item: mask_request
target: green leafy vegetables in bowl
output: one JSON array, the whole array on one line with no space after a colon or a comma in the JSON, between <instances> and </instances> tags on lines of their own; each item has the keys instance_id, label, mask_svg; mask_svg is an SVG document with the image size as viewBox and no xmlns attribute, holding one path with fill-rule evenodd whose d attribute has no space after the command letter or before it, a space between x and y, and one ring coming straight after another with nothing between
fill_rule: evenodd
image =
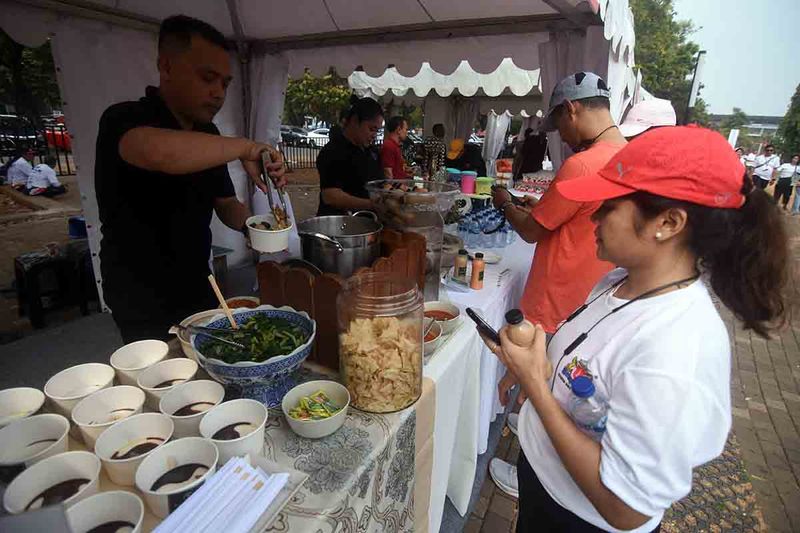
<instances>
[{"instance_id":1,"label":"green leafy vegetables in bowl","mask_svg":"<svg viewBox=\"0 0 800 533\"><path fill-rule=\"evenodd\" d=\"M239 343L245 346L244 350L237 348L214 339L210 339L202 345L202 352L204 357L218 359L229 364L245 361L250 361L259 363L276 356L289 354L305 343L308 337L300 327L284 319L271 317L263 315L256 315L239 324L239 330L232 330L228 333L214 333L222 338Z\"/></svg>"}]
</instances>

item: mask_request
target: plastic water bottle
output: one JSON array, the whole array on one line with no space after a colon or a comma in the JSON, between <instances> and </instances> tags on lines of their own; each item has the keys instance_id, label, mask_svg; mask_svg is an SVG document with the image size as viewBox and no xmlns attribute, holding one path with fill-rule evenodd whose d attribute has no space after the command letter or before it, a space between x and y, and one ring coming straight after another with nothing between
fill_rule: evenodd
<instances>
[{"instance_id":1,"label":"plastic water bottle","mask_svg":"<svg viewBox=\"0 0 800 533\"><path fill-rule=\"evenodd\" d=\"M570 402L570 414L577 426L585 433L595 440L600 441L606 428L608 406L606 401L597 393L592 379L587 376L580 376L572 379L572 391L573 395Z\"/></svg>"},{"instance_id":2,"label":"plastic water bottle","mask_svg":"<svg viewBox=\"0 0 800 533\"><path fill-rule=\"evenodd\" d=\"M467 247L472 248L479 248L482 246L481 227L480 222L476 219L470 222L468 230L469 234L467 240Z\"/></svg>"}]
</instances>

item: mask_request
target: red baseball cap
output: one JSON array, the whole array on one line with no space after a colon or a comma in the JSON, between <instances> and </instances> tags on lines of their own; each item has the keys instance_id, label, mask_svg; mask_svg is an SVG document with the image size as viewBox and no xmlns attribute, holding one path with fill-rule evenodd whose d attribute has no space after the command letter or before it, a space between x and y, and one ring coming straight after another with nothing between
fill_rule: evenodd
<instances>
[{"instance_id":1,"label":"red baseball cap","mask_svg":"<svg viewBox=\"0 0 800 533\"><path fill-rule=\"evenodd\" d=\"M734 150L721 134L695 125L676 127L659 127L646 132L626 145L596 174L567 180L556 184L558 191L566 198L581 202L600 201L627 195L637 191L643 191L660 196L716 208L740 208L746 200L741 192L745 170Z\"/></svg>"}]
</instances>

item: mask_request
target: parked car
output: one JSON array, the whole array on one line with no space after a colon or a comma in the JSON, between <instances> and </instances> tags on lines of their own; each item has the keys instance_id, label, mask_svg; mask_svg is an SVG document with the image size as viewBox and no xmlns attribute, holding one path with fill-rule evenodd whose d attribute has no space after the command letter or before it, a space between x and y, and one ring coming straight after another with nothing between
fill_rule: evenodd
<instances>
[{"instance_id":1,"label":"parked car","mask_svg":"<svg viewBox=\"0 0 800 533\"><path fill-rule=\"evenodd\" d=\"M310 142L317 147L321 148L327 144L329 140L329 128L318 128L308 133L308 138Z\"/></svg>"},{"instance_id":2,"label":"parked car","mask_svg":"<svg viewBox=\"0 0 800 533\"><path fill-rule=\"evenodd\" d=\"M289 146L310 146L310 141L308 137L308 132L304 129L297 126L281 125L280 129L282 142Z\"/></svg>"},{"instance_id":3,"label":"parked car","mask_svg":"<svg viewBox=\"0 0 800 533\"><path fill-rule=\"evenodd\" d=\"M18 150L27 147L32 147L38 154L44 153L46 145L44 135L36 130L34 126L27 118L14 115L0 115L0 155L5 156L15 155Z\"/></svg>"}]
</instances>

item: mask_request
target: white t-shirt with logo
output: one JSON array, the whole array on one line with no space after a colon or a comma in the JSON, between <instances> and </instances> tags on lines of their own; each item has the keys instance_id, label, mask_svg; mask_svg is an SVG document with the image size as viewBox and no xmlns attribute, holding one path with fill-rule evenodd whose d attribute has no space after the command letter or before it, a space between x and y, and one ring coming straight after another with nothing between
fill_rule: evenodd
<instances>
[{"instance_id":1,"label":"white t-shirt with logo","mask_svg":"<svg viewBox=\"0 0 800 533\"><path fill-rule=\"evenodd\" d=\"M754 171L755 175L764 180L771 180L772 176L773 170L779 167L780 163L780 158L776 155L767 156L763 155L757 155L755 164L756 163Z\"/></svg>"},{"instance_id":2,"label":"white t-shirt with logo","mask_svg":"<svg viewBox=\"0 0 800 533\"><path fill-rule=\"evenodd\" d=\"M27 160L20 156L7 170L7 177L10 184L15 185L26 185L30 174L32 170L32 166Z\"/></svg>"},{"instance_id":3,"label":"white t-shirt with logo","mask_svg":"<svg viewBox=\"0 0 800 533\"><path fill-rule=\"evenodd\" d=\"M783 163L778 167L777 171L779 179L783 179L792 178L796 181L798 179L800 172L800 165L793 165L790 163Z\"/></svg>"},{"instance_id":4,"label":"white t-shirt with logo","mask_svg":"<svg viewBox=\"0 0 800 533\"><path fill-rule=\"evenodd\" d=\"M49 165L43 164L39 164L34 167L29 176L27 184L27 189L46 188L51 186L56 187L60 186L60 182L57 178L55 171Z\"/></svg>"},{"instance_id":5,"label":"white t-shirt with logo","mask_svg":"<svg viewBox=\"0 0 800 533\"><path fill-rule=\"evenodd\" d=\"M548 356L555 369L554 397L568 413L571 393L568 382L579 375L590 375L599 394L608 399L608 417L601 443L600 476L603 484L630 507L652 518L634 532L650 532L661 521L664 511L691 491L692 469L718 456L723 450L731 424L730 388L731 352L728 334L703 281L699 280L685 288L637 301L602 321L572 353L562 359L563 352L574 340L612 310L626 303L610 292L600 297L554 336L548 348ZM520 413L519 440L525 456L542 484L556 502L581 518L604 530L617 531L606 522L583 493L565 468L532 404L527 400ZM591 300L625 276L626 270L616 269L601 280L587 300Z\"/></svg>"}]
</instances>

